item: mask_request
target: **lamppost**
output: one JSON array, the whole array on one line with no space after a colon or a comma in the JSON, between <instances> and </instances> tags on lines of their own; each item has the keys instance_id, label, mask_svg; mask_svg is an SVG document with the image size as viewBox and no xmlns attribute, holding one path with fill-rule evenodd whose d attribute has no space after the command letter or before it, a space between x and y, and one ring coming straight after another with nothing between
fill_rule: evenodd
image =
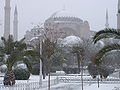
<instances>
[{"instance_id":1,"label":"lamppost","mask_svg":"<svg viewBox=\"0 0 120 90\"><path fill-rule=\"evenodd\" d=\"M42 54L42 45L43 37L41 33L40 34L32 38L30 41L32 41L37 39L39 42L38 46L39 44L39 54L40 58ZM40 65L39 78L39 86L42 87L42 62L41 58L38 59L40 59Z\"/></svg>"},{"instance_id":2,"label":"lamppost","mask_svg":"<svg viewBox=\"0 0 120 90\"><path fill-rule=\"evenodd\" d=\"M42 86L42 61L40 57L40 69L39 76L40 76L39 79L39 84L41 88ZM40 50L39 48L40 52L39 50L40 53L39 54L41 57L42 53L42 37L43 39L42 34L41 34L37 37L39 37L39 44Z\"/></svg>"}]
</instances>

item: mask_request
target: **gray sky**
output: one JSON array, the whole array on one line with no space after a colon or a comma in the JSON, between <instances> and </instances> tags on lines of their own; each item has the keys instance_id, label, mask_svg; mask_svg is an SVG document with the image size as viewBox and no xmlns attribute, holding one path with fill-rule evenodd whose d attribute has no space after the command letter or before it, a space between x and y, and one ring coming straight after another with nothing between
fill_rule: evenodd
<instances>
[{"instance_id":1,"label":"gray sky","mask_svg":"<svg viewBox=\"0 0 120 90\"><path fill-rule=\"evenodd\" d=\"M116 24L117 4L118 0L11 0L11 30L12 28L13 13L15 5L17 5L18 9L19 17L19 38L22 38L24 35L26 30L29 30L34 26L30 23L34 23L36 26L38 23L42 23L55 12L59 10L63 10L64 5L67 11L84 20L87 20L90 24L91 30L93 30L97 31L104 28L105 26L105 17L106 9L108 9L109 17L109 21L110 27L115 28L116 28ZM0 38L3 34L3 30L4 24L3 26L4 20L4 4L5 0L0 0L0 23L2 23L2 25L0 27ZM11 32L12 34L12 29Z\"/></svg>"}]
</instances>

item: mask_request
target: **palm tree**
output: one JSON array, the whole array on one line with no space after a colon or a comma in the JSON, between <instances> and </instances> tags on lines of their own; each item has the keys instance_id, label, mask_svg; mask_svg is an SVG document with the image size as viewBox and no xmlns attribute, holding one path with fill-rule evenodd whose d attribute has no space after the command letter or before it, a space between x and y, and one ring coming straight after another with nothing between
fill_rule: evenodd
<instances>
[{"instance_id":1,"label":"palm tree","mask_svg":"<svg viewBox=\"0 0 120 90\"><path fill-rule=\"evenodd\" d=\"M14 85L15 83L15 76L12 68L13 68L14 65L19 61L21 61L26 64L29 70L31 70L31 67L29 59L30 56L35 56L35 52L32 50L27 50L27 45L23 42L24 40L24 38L19 41L13 41L13 39L11 35L10 35L8 39L6 40L3 36L1 39L3 42L3 46L0 46L0 57L1 57L3 62L6 64L7 68L7 72L5 74L3 82L4 82L4 85Z\"/></svg>"},{"instance_id":2,"label":"palm tree","mask_svg":"<svg viewBox=\"0 0 120 90\"><path fill-rule=\"evenodd\" d=\"M81 71L81 77L82 86L82 90L83 90L83 62L84 52L84 48L80 46L74 46L73 45L72 50L73 48L72 53L75 53L77 56L78 68L79 74L80 72ZM81 69L80 71L80 64L81 65Z\"/></svg>"},{"instance_id":3,"label":"palm tree","mask_svg":"<svg viewBox=\"0 0 120 90\"><path fill-rule=\"evenodd\" d=\"M95 43L99 41L100 40L107 38L111 38L118 39L119 41L120 37L120 31L119 30L106 28L106 29L100 31L96 33L94 37L93 38L93 42ZM116 50L120 50L120 45L118 43L114 43L112 44L104 46L100 51L99 49L99 51L95 56L94 63L99 66L99 63L100 65L103 60L104 59L102 59L105 54L111 51Z\"/></svg>"},{"instance_id":4,"label":"palm tree","mask_svg":"<svg viewBox=\"0 0 120 90\"><path fill-rule=\"evenodd\" d=\"M93 42L95 43L99 41L100 40L107 38L111 38L118 39L119 41L120 37L120 31L119 30L106 28L106 29L100 31L96 33L94 37L93 38ZM100 65L103 61L104 60L103 57L105 54L114 50L120 50L120 45L118 43L114 43L112 44L104 46L100 51L99 49L99 52L95 55L94 60L94 64L96 64L99 68L100 66ZM99 78L98 80L98 88L99 86Z\"/></svg>"},{"instance_id":5,"label":"palm tree","mask_svg":"<svg viewBox=\"0 0 120 90\"><path fill-rule=\"evenodd\" d=\"M72 53L76 54L77 58L78 67L78 71L80 74L80 65L82 65L82 61L83 51L84 51L82 47L78 46L73 46L72 49Z\"/></svg>"},{"instance_id":6,"label":"palm tree","mask_svg":"<svg viewBox=\"0 0 120 90\"><path fill-rule=\"evenodd\" d=\"M60 52L57 52L53 54L51 58L52 58L52 69L58 68L57 69L59 68L59 70L63 70L64 55Z\"/></svg>"}]
</instances>

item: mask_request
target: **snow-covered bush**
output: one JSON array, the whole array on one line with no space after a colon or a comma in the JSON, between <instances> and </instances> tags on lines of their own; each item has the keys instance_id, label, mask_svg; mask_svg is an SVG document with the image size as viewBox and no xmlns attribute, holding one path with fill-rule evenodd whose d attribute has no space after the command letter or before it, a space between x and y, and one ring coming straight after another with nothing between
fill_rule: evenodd
<instances>
[{"instance_id":1,"label":"snow-covered bush","mask_svg":"<svg viewBox=\"0 0 120 90\"><path fill-rule=\"evenodd\" d=\"M32 73L34 75L39 75L40 67L40 65L39 64L34 64L36 65L33 65L31 74Z\"/></svg>"},{"instance_id":2,"label":"snow-covered bush","mask_svg":"<svg viewBox=\"0 0 120 90\"><path fill-rule=\"evenodd\" d=\"M14 70L14 72L16 80L28 80L30 76L30 73L28 69L25 64L20 64L16 66Z\"/></svg>"},{"instance_id":3,"label":"snow-covered bush","mask_svg":"<svg viewBox=\"0 0 120 90\"><path fill-rule=\"evenodd\" d=\"M80 38L76 36L69 36L67 37L62 40L61 41L62 46L69 46L70 47L78 45L84 42L83 41L81 38Z\"/></svg>"},{"instance_id":4,"label":"snow-covered bush","mask_svg":"<svg viewBox=\"0 0 120 90\"><path fill-rule=\"evenodd\" d=\"M100 75L102 79L103 77L106 78L115 71L113 70L115 69L105 66L99 66L99 67L91 63L88 65L88 71L90 75L94 78L96 78L97 75Z\"/></svg>"},{"instance_id":5,"label":"snow-covered bush","mask_svg":"<svg viewBox=\"0 0 120 90\"><path fill-rule=\"evenodd\" d=\"M5 73L7 70L7 66L5 65L1 65L0 68L0 72Z\"/></svg>"}]
</instances>

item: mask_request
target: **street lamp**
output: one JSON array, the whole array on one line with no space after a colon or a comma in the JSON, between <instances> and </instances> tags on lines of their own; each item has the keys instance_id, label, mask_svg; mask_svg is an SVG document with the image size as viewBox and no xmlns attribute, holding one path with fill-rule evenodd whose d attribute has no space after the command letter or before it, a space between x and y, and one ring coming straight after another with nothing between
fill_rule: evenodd
<instances>
[{"instance_id":1,"label":"street lamp","mask_svg":"<svg viewBox=\"0 0 120 90\"><path fill-rule=\"evenodd\" d=\"M42 34L40 34L36 36L31 39L30 41L37 40L35 39L39 40L39 56L43 55L42 54L42 43L43 39L42 41L43 37ZM39 86L42 87L42 61L40 57L40 65L39 78Z\"/></svg>"},{"instance_id":2,"label":"street lamp","mask_svg":"<svg viewBox=\"0 0 120 90\"><path fill-rule=\"evenodd\" d=\"M42 86L42 61L40 57L40 70L39 74L40 78L39 79L39 84L41 88ZM39 53L41 57L42 53L42 34L41 34L37 37L39 37L39 43L40 51L39 52L41 53Z\"/></svg>"}]
</instances>

